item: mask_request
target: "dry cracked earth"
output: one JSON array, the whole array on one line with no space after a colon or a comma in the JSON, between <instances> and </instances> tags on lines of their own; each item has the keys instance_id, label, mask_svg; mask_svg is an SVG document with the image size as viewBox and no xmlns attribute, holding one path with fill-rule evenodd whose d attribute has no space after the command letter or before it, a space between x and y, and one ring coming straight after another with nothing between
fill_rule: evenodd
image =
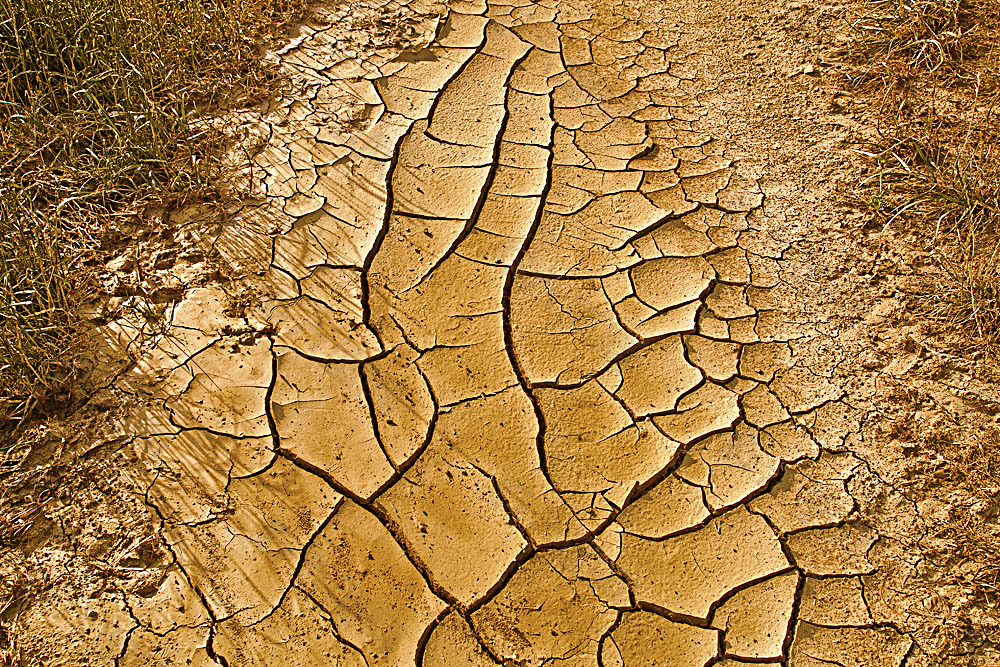
<instances>
[{"instance_id":1,"label":"dry cracked earth","mask_svg":"<svg viewBox=\"0 0 1000 667\"><path fill-rule=\"evenodd\" d=\"M453 0L441 16L413 4L410 47L344 53L328 30L308 30L275 55L308 91L261 116L266 145L246 177L262 196L213 242L253 274L263 299L248 315L233 314L222 287L194 288L170 311L171 329L116 384L143 401L128 419L136 480L154 517L167 559L155 583L84 619L65 611L36 623L88 628L84 645L96 664L162 664L403 666L576 665L627 667L768 664L807 667L902 667L915 653L915 643L886 601L893 584L871 578L880 532L859 519L859 503L877 473L859 450L843 391L829 378L815 326L798 313L807 268L786 258L795 231L780 203L770 210L760 162L726 110L723 77L705 73L728 46L710 37L719 14L657 2Z\"/></svg>"}]
</instances>

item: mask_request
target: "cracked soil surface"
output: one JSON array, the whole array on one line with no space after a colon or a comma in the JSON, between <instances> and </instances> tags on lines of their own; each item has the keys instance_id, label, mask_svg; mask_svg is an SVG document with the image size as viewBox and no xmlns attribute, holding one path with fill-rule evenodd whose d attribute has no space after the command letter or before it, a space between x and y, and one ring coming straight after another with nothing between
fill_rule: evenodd
<instances>
[{"instance_id":1,"label":"cracked soil surface","mask_svg":"<svg viewBox=\"0 0 1000 667\"><path fill-rule=\"evenodd\" d=\"M141 403L125 420L130 458L125 469L154 515L164 556L152 584L72 605L32 608L27 623L45 664L164 664L402 666L576 665L625 667L778 664L802 667L898 667L920 656L889 565L913 518L881 480L876 446L859 439L859 409L836 372L846 356L824 314L815 258L801 244L822 221L836 131L811 123L820 105L817 84L794 71L818 49L774 25L808 26L822 9L730 3L537 0L454 0L442 11L413 2L407 48L352 49L339 44L333 30L309 28L275 55L304 91L251 120L265 147L245 177L261 198L211 239L217 251L250 274L261 301L246 314L232 314L221 286L191 288L170 312L170 328L115 385ZM896 520L891 530L865 520L873 507ZM109 326L121 346L131 333Z\"/></svg>"}]
</instances>

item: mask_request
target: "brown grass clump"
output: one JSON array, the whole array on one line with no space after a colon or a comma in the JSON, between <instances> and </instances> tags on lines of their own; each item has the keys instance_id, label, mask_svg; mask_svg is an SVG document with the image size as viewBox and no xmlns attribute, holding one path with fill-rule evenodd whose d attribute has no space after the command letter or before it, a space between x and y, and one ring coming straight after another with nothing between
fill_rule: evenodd
<instances>
[{"instance_id":1,"label":"brown grass clump","mask_svg":"<svg viewBox=\"0 0 1000 667\"><path fill-rule=\"evenodd\" d=\"M0 0L0 421L22 418L44 397L72 377L73 291L80 286L80 261L99 243L102 231L118 216L133 214L149 203L211 198L216 194L220 137L194 122L200 110L239 103L259 93L272 75L261 59L261 48L281 24L303 14L307 0Z\"/></svg>"},{"instance_id":2,"label":"brown grass clump","mask_svg":"<svg viewBox=\"0 0 1000 667\"><path fill-rule=\"evenodd\" d=\"M865 4L853 21L854 85L879 105L878 139L861 150L873 160L868 175L858 187L859 201L881 221L883 229L892 228L930 249L943 270L944 282L926 285L914 305L935 321L963 333L952 341L967 352L995 353L1000 345L1000 104L1000 2L993 0L874 0Z\"/></svg>"},{"instance_id":3,"label":"brown grass clump","mask_svg":"<svg viewBox=\"0 0 1000 667\"><path fill-rule=\"evenodd\" d=\"M875 108L876 138L859 151L870 158L866 174L856 189L857 200L873 215L876 230L889 231L928 251L940 270L914 276L909 306L929 322L937 345L976 360L985 377L996 373L1000 349L1000 2L996 0L869 0L862 3L852 21L852 77L857 96ZM914 470L913 479L922 497L942 499L949 510L931 529L938 546L929 555L944 568L939 578L968 592L968 600L955 599L956 636L941 638L949 657L972 653L1000 629L1000 553L996 550L1000 537L1000 431L968 414L968 424L947 418L940 428L913 433L909 418L920 408L915 401L897 417L889 433L919 445L931 462Z\"/></svg>"},{"instance_id":4,"label":"brown grass clump","mask_svg":"<svg viewBox=\"0 0 1000 667\"><path fill-rule=\"evenodd\" d=\"M970 560L980 565L972 574L973 592L977 599L993 609L1000 609L1000 560L997 553L997 546L1000 542L1000 441L1000 431L990 429L970 435L970 439L960 451L955 468L963 471L966 483L979 491L982 498L970 511L954 517L953 523L946 527L943 535L950 541L955 550L965 552Z\"/></svg>"}]
</instances>

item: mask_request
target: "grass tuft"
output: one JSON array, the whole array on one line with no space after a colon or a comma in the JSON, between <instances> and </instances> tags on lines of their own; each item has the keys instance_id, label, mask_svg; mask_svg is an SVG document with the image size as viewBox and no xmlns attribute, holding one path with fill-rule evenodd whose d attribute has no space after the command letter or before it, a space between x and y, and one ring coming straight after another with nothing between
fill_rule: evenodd
<instances>
[{"instance_id":1,"label":"grass tuft","mask_svg":"<svg viewBox=\"0 0 1000 667\"><path fill-rule=\"evenodd\" d=\"M0 420L21 419L56 387L72 378L73 296L82 281L81 259L91 255L100 242L103 229L153 203L169 205L218 197L219 159L223 138L197 119L203 110L239 104L256 98L274 77L261 58L261 48L282 24L303 14L308 0L0 0L0 397Z\"/></svg>"},{"instance_id":2,"label":"grass tuft","mask_svg":"<svg viewBox=\"0 0 1000 667\"><path fill-rule=\"evenodd\" d=\"M68 253L72 244L65 243L65 232L44 212L36 210L23 191L9 182L0 181L0 313L0 381L2 385L0 413L19 417L30 411L31 403L43 394L53 392L69 372L70 366L63 347L71 327L69 290L72 280L68 273L74 261Z\"/></svg>"},{"instance_id":3,"label":"grass tuft","mask_svg":"<svg viewBox=\"0 0 1000 667\"><path fill-rule=\"evenodd\" d=\"M860 150L871 159L868 176L857 187L857 200L881 222L882 229L894 228L930 250L943 270L944 282L926 285L913 304L921 313L961 334L952 342L971 353L994 353L1000 345L1000 114L1000 4L994 0L871 0L853 23L854 82L859 93L876 101L879 121L876 138Z\"/></svg>"},{"instance_id":4,"label":"grass tuft","mask_svg":"<svg viewBox=\"0 0 1000 667\"><path fill-rule=\"evenodd\" d=\"M859 98L872 104L878 124L874 138L859 151L868 157L867 175L856 188L857 201L872 214L876 230L888 231L928 250L940 271L916 272L909 307L929 323L937 343L979 361L974 367L987 377L995 373L1000 345L1000 55L1000 2L989 0L865 0L853 22L852 77ZM935 497L944 489L961 489L964 502L949 501L949 515L934 526L934 536L947 546L937 556L954 570L942 576L969 596L953 596L956 634L941 637L949 659L972 652L996 627L996 612L1000 607L1000 558L997 553L997 495L1000 490L1000 433L970 415L968 424L955 421L937 431L910 434L910 439L934 454L934 465L913 476L924 497ZM923 408L915 402L893 428L909 431L909 416Z\"/></svg>"},{"instance_id":5,"label":"grass tuft","mask_svg":"<svg viewBox=\"0 0 1000 667\"><path fill-rule=\"evenodd\" d=\"M919 69L935 71L950 64L963 62L968 54L975 51L976 39L975 24L969 22L970 8L968 0L871 0L851 25L855 38L855 49L866 55L878 57L878 64L890 72L904 73L906 69Z\"/></svg>"}]
</instances>

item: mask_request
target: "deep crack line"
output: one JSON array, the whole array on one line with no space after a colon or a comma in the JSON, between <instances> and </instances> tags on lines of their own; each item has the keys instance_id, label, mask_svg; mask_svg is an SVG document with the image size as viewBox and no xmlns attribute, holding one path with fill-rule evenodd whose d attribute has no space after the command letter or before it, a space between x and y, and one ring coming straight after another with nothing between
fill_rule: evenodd
<instances>
[{"instance_id":1,"label":"deep crack line","mask_svg":"<svg viewBox=\"0 0 1000 667\"><path fill-rule=\"evenodd\" d=\"M722 161L730 153L725 133L709 137L702 122L716 113L686 61L699 53L680 48L678 38L665 29L645 43L659 29L649 18L625 18L620 8L595 3L592 19L582 13L563 25L565 15L581 9L557 1L558 12L534 3L521 6L482 5L488 19L450 12L438 23L432 43L380 71L376 89L383 117L365 131L372 142L355 156L379 162L379 177L354 193L359 198L378 195L384 173L385 199L380 221L371 220L372 242L359 267L360 323L378 339L378 351L362 359L332 359L278 343L274 327L254 334L270 341L267 385L206 379L215 394L264 391L264 414L271 440L270 458L251 449L256 437L226 435L258 416L205 412L197 424L182 421L171 397L157 399L170 409L145 500L160 518L160 536L177 563L177 552L165 537L168 529L199 539L199 530L217 529L224 539L219 553L233 559L233 572L253 572L251 561L291 547L266 548L286 527L277 519L281 495L274 501L253 493L279 466L306 473L303 484L324 484L342 497L311 532L295 559L290 580L262 620L277 622L305 567L321 557L313 547L344 506L357 505L433 600L418 635L400 654L422 666L427 649L452 613L467 626L473 642L495 664L533 659L541 665L597 648L596 661L631 667L650 663L643 647L663 653L683 643L634 638L658 627L657 632L711 634L712 665L744 629L735 618L749 606L761 621L778 619L784 624L767 651L779 652L786 665L803 640L795 635L805 601L805 573L818 579L834 575L811 573L808 558L817 559L799 544L814 534L820 540L856 522L862 505L850 492L860 470L834 482L794 467L829 451L819 443L827 427L812 416L848 401L845 391L833 398L804 402L781 391L783 374L744 370L748 347L769 336L784 343L799 363L799 340L782 338L765 314L783 312L783 298L799 299L793 277L786 277L785 250L763 217L756 179L746 193L737 162ZM334 466L359 465L362 458L344 444L345 452L324 468L299 452L289 433L280 433L273 400L278 381L279 350L325 367L357 366L358 382L342 399L365 409L378 448L392 469L361 493ZM470 598L451 590L453 567L433 546L469 538L418 514L440 512L455 497L470 506L449 507L459 513L490 507L473 539L489 545L491 528L520 535L517 552L500 550L502 567ZM632 341L579 382L536 381L517 333L571 334L573 346L602 349L621 329ZM264 170L275 202L290 188L300 197L317 194L335 210L335 202L320 193L318 143L294 137L302 128L270 129L269 137L284 137L279 162ZM275 286L296 297L271 301L326 304L315 316L318 335L335 335L341 295L323 283L322 265L332 272L348 266L309 264L306 278L283 264L276 247L280 233L267 249ZM388 360L401 347L408 380L398 386L400 404L416 405L407 387L427 392L430 409L413 410L417 423L407 435L405 461L392 459L392 407L381 405L369 364ZM629 417L624 423L596 424L588 442L586 429L556 427L564 419L584 427L603 419L597 405L571 405L569 417L542 411L542 392L575 392L596 378L609 402ZM684 279L670 272L689 258L711 263L716 275L679 304L669 300L688 287L643 292L631 270L653 260L666 269L647 278L655 284ZM223 624L245 609L217 619L207 601L231 582L191 562L189 572L179 568L211 619L205 651L220 665L237 658L215 655L214 640L229 631ZM336 256L341 239L322 225L351 226L351 235L367 228L317 210L293 221L309 247L304 256ZM693 385L678 381L675 391L646 358L653 345L675 335L680 345L675 357L701 375ZM546 323L540 307L514 312L519 278L539 277L561 314L587 326ZM652 468L639 447L641 422L670 442L682 442ZM211 483L197 476L215 464L213 448L226 441L224 511L219 511ZM694 325L676 315L684 330L639 337L636 330L659 316L689 305ZM754 606L759 586L779 577L797 576L791 601L768 601ZM797 481L837 497L819 495L826 511L802 518L806 486L795 489L791 506L779 495ZM358 428L349 415L312 436L319 453ZM394 489L424 488L413 526L401 520ZM325 87L350 86L354 98L370 78L318 85L308 98L295 102L320 118L313 106ZM595 316L579 305L596 282L613 315ZM469 282L437 280L451 258L466 258ZM460 486L453 476L473 469L485 478L469 495L449 495ZM737 416L721 424L706 418L723 409L711 401L721 393L735 401ZM829 633L878 628L905 636L904 629L879 621L853 627L812 624ZM690 339L727 342L737 350L730 373L724 351L704 347L699 355ZM439 457L447 467L448 483L420 479L427 466L415 467ZM476 407L510 393L525 396L523 416L501 401L494 412ZM171 370L178 372L201 361L193 357L219 342L220 346L245 334L224 332ZM531 441L515 452L506 435L531 420ZM374 667L387 663L362 641L346 644ZM588 618L581 600L592 595L614 617ZM178 507L195 506L207 519L169 522ZM628 359L643 391L627 396L623 367ZM177 404L203 400L192 383L179 383ZM731 543L705 554L698 546L731 529ZM487 228L489 223L510 224L519 210L524 236ZM508 197L497 221L484 212L491 194ZM739 249L748 277L729 264L723 249ZM503 463L451 464L487 452ZM485 100L503 99L498 124L476 126L500 105ZM258 457L251 473L236 474L242 455ZM130 628L116 663L125 660L137 638ZM546 438L555 434L568 442L559 452L546 450ZM418 613L403 600L391 599L400 618ZM477 68L499 60L505 69L476 78ZM400 269L406 289L392 292L390 272ZM788 432L798 423L811 443L794 443ZM336 396L337 384L295 389ZM380 563L364 571L376 580L390 575ZM529 472L517 466L528 452L539 461ZM395 620L364 616L355 619L363 627ZM756 545L763 565L738 553ZM434 222L460 229L442 240ZM538 476L536 487L502 469ZM455 126L455 109L476 109ZM683 431L656 422L659 417L674 418ZM308 409L322 413L324 398L308 402ZM559 559L577 549L575 561L558 567ZM850 509L837 515L840 499L850 497ZM400 312L421 298L422 312ZM194 336L199 322L177 322ZM538 525L552 531L544 539L532 534ZM559 586L573 591L561 608ZM769 652L739 661L774 660ZM288 480L283 487L291 504L296 497ZM250 489L234 512L238 489ZM491 383L490 372L505 372L502 382ZM806 366L813 379L832 377ZM559 500L529 503L554 492ZM330 570L337 583L352 575ZM679 564L694 563L678 580ZM204 488L182 485L186 475ZM636 439L614 437L638 429ZM716 614L730 614L717 630ZM678 391L671 408L663 397ZM233 363L246 363L234 347ZM849 448L846 436L832 448ZM362 535L337 535L348 543ZM206 493L190 501L182 493ZM528 503L518 494L532 488ZM295 521L312 510L302 506Z\"/></svg>"}]
</instances>

